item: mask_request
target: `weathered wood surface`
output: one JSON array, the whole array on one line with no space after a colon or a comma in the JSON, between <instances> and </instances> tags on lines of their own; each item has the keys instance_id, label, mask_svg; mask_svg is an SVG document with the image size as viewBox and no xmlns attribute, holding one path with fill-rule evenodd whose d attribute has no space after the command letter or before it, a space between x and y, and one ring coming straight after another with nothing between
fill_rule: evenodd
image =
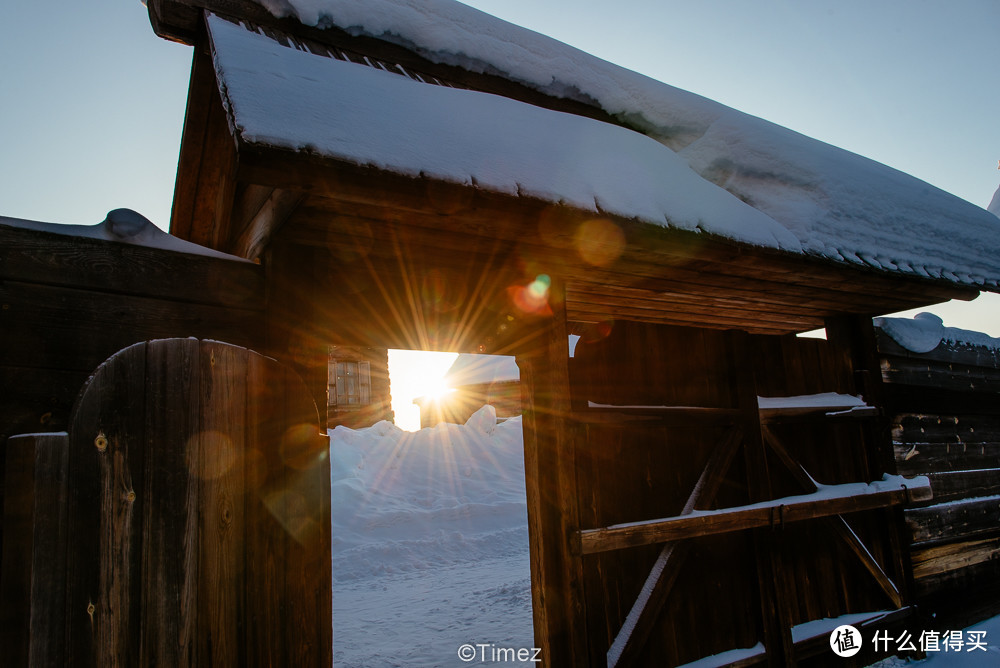
<instances>
[{"instance_id":1,"label":"weathered wood surface","mask_svg":"<svg viewBox=\"0 0 1000 668\"><path fill-rule=\"evenodd\" d=\"M110 359L93 375L75 409L70 432L70 470L69 541L75 546L67 577L67 658L73 665L330 665L332 658L329 475L326 437L318 433L316 408L295 376L272 361L239 347L189 338L136 344Z\"/></svg>"},{"instance_id":2,"label":"weathered wood surface","mask_svg":"<svg viewBox=\"0 0 1000 668\"><path fill-rule=\"evenodd\" d=\"M195 304L225 305L230 308L259 309L263 278L260 268L254 264L227 260L203 255L182 253L145 246L38 231L5 225L0 222L0 278L22 282L164 299Z\"/></svg>"},{"instance_id":3,"label":"weathered wood surface","mask_svg":"<svg viewBox=\"0 0 1000 668\"><path fill-rule=\"evenodd\" d=\"M980 414L969 414L955 415L941 414L901 413L893 417L892 433L893 440L899 443L969 443L1000 442L1000 415Z\"/></svg>"},{"instance_id":4,"label":"weathered wood surface","mask_svg":"<svg viewBox=\"0 0 1000 668\"><path fill-rule=\"evenodd\" d=\"M854 485L827 488L821 497L787 497L760 507L747 506L717 510L710 514L681 516L626 525L584 530L580 532L580 549L584 554L639 546L676 540L763 527L774 527L784 523L790 524L802 521L888 507L932 498L930 485L926 482L922 485L915 483L910 488L860 494Z\"/></svg>"},{"instance_id":5,"label":"weathered wood surface","mask_svg":"<svg viewBox=\"0 0 1000 668\"><path fill-rule=\"evenodd\" d=\"M992 368L939 363L905 358L884 358L882 374L885 381L892 384L911 385L961 392L1000 394L1000 370Z\"/></svg>"},{"instance_id":6,"label":"weathered wood surface","mask_svg":"<svg viewBox=\"0 0 1000 668\"><path fill-rule=\"evenodd\" d=\"M84 381L95 368L116 351L143 340L181 336L194 336L228 341L257 348L263 344L264 274L255 264L109 241L36 231L0 224L0 333L0 439L16 433L66 429L70 409Z\"/></svg>"},{"instance_id":7,"label":"weathered wood surface","mask_svg":"<svg viewBox=\"0 0 1000 668\"><path fill-rule=\"evenodd\" d=\"M984 469L1000 468L1000 442L974 443L923 443L893 444L899 472L905 475L914 475L934 472L965 471Z\"/></svg>"},{"instance_id":8,"label":"weathered wood surface","mask_svg":"<svg viewBox=\"0 0 1000 668\"><path fill-rule=\"evenodd\" d=\"M62 638L65 616L65 572L67 556L67 483L68 435L63 432L15 436L6 441L6 477L3 523L4 531L3 570L0 574L0 640L5 666L62 666L65 660Z\"/></svg>"},{"instance_id":9,"label":"weathered wood surface","mask_svg":"<svg viewBox=\"0 0 1000 668\"><path fill-rule=\"evenodd\" d=\"M1000 533L1000 496L992 496L966 499L945 504L913 509L906 511L906 521L912 532L913 542L916 546L938 544L976 536Z\"/></svg>"},{"instance_id":10,"label":"weathered wood surface","mask_svg":"<svg viewBox=\"0 0 1000 668\"><path fill-rule=\"evenodd\" d=\"M548 291L553 314L540 323L542 336L516 356L521 376L529 541L531 552L532 602L536 643L542 648L542 662L546 665L585 665L588 648L581 565L578 555L574 554L573 537L579 528L579 493L575 474L576 454L575 430L570 427L571 395L568 367L569 355L562 287L557 277Z\"/></svg>"}]
</instances>

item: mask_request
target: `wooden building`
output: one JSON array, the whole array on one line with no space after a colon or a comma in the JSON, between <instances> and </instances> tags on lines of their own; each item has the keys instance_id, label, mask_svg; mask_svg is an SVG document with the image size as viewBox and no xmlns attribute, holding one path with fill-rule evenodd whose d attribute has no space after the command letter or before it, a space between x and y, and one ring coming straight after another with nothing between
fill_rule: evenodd
<instances>
[{"instance_id":1,"label":"wooden building","mask_svg":"<svg viewBox=\"0 0 1000 668\"><path fill-rule=\"evenodd\" d=\"M455 3L336 2L310 26L287 6L282 17L249 0L148 0L151 23L159 36L193 45L194 56L170 231L179 238L250 260L263 291L254 347L297 372L318 407L328 401L330 345L511 354L520 368L535 637L547 666L676 665L725 652L718 661L784 666L831 659L824 619L849 619L866 633L895 624L915 628L921 589L915 589L902 506L927 500L934 490L927 479L902 480L897 474L872 316L998 289L1000 219L905 175L619 68ZM183 604L167 605L169 622L194 642L197 657L322 666L330 619L321 595L292 576L306 563L321 584L329 581L329 536L319 529L300 542L298 528L323 527L322 470L289 497L277 482L298 483L301 461L322 467L315 442L259 451L260 437L302 416L299 392L272 421L249 389L223 402L217 384L207 387L197 411L207 420L239 402L240 442L267 462L264 484L248 464L237 484L207 474L216 470L209 441L202 471L206 503L264 485L283 512L252 502L234 518L225 502L196 523L211 549L201 552L202 579L157 559L157 531L124 571L140 578L123 590L113 568L99 571L128 601L148 600L160 576L184 593L208 588L207 603L236 602L234 625L186 616ZM70 608L71 650L90 665L121 656L185 663L170 644L143 643L108 606L91 604L87 613L100 632L92 638L78 605ZM266 363L207 345L195 352L176 342L168 351L199 363L208 379L223 359L257 387ZM296 614L270 635L250 595L262 579ZM70 427L70 469L76 452L104 452L100 435L76 436ZM793 334L825 326L828 340L799 340ZM226 542L233 520L248 533L245 542ZM209 578L239 564L241 581ZM116 563L111 538L95 563ZM571 332L583 337L572 360L566 343ZM143 527L161 526L150 501ZM75 606L89 596L87 587L67 594ZM157 482L159 467L135 473ZM105 371L127 379L119 361ZM164 360L160 346L143 353Z\"/></svg>"}]
</instances>

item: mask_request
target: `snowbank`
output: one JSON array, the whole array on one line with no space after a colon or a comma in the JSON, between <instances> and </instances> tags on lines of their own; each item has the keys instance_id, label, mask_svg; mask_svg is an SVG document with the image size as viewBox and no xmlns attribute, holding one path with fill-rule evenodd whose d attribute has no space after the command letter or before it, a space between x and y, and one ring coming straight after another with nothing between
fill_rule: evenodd
<instances>
[{"instance_id":1,"label":"snowbank","mask_svg":"<svg viewBox=\"0 0 1000 668\"><path fill-rule=\"evenodd\" d=\"M520 417L497 424L492 407L486 406L471 417L466 425L443 424L416 432L406 432L385 421L360 431L339 427L331 431L333 534L333 572L335 583L382 574L437 568L463 562L527 552L527 521Z\"/></svg>"},{"instance_id":2,"label":"snowbank","mask_svg":"<svg viewBox=\"0 0 1000 668\"><path fill-rule=\"evenodd\" d=\"M431 667L460 664L456 652L461 645L483 643L519 648L533 645L526 506L520 417L497 424L493 408L486 406L463 425L444 424L411 434L383 421L368 429L353 430L342 427L331 430L335 664L357 668L394 666Z\"/></svg>"}]
</instances>

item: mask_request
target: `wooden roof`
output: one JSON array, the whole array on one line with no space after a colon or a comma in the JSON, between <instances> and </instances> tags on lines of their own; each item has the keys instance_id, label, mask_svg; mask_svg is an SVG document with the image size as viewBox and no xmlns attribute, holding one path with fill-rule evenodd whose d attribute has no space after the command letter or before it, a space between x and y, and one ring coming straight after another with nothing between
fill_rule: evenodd
<instances>
[{"instance_id":1,"label":"wooden roof","mask_svg":"<svg viewBox=\"0 0 1000 668\"><path fill-rule=\"evenodd\" d=\"M431 272L468 287L464 299L502 300L512 286L524 285L543 273L564 282L567 316L572 322L585 324L614 319L699 326L775 334L804 331L823 326L825 318L844 313L873 315L978 295L978 290L944 280L890 273L816 257L756 247L717 237L669 229L605 215L603 219L616 230L607 237L580 228L595 215L530 197L515 197L425 178L413 178L294 151L243 142L231 131L201 25L198 6L251 18L279 37L290 23L274 19L253 2L149 0L150 18L159 35L195 43L196 49L170 231L181 238L244 257L257 258L273 241L328 250L330 258L349 258L381 283L394 281L403 295ZM339 49L348 59L355 53L388 60L442 84L487 90L549 108L600 117L600 110L545 96L506 80L431 63L398 47L367 38L354 38L336 30L318 31L295 24L296 40L310 50ZM580 261L581 236L588 236L598 260ZM485 350L481 343L461 349Z\"/></svg>"}]
</instances>

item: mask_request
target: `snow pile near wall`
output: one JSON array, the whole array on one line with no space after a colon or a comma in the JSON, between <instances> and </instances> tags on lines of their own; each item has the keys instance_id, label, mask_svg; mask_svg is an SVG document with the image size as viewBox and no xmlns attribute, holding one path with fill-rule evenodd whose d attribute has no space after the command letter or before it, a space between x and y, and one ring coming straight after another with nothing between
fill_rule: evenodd
<instances>
[{"instance_id":1,"label":"snow pile near wall","mask_svg":"<svg viewBox=\"0 0 1000 668\"><path fill-rule=\"evenodd\" d=\"M498 75L556 97L572 98L594 105L675 151L702 177L722 187L792 232L806 252L856 264L978 285L996 286L1000 275L997 262L1000 222L982 209L902 172L609 63L575 48L450 0L257 0L277 16L293 16L306 25L331 26L402 45L435 62Z\"/></svg>"},{"instance_id":2,"label":"snow pile near wall","mask_svg":"<svg viewBox=\"0 0 1000 668\"><path fill-rule=\"evenodd\" d=\"M905 349L915 353L927 353L942 345L953 347L983 347L1000 354L1000 338L995 338L983 333L945 326L941 318L931 313L919 313L913 319L880 317L873 320L874 324Z\"/></svg>"}]
</instances>

